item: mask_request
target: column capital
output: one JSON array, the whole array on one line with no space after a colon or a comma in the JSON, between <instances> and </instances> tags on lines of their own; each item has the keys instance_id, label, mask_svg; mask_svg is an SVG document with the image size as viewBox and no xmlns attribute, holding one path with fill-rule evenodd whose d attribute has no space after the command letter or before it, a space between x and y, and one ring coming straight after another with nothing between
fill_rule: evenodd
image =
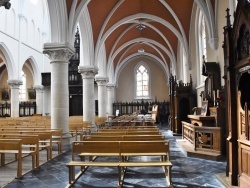
<instances>
[{"instance_id":1,"label":"column capital","mask_svg":"<svg viewBox=\"0 0 250 188\"><path fill-rule=\"evenodd\" d=\"M10 86L11 89L19 89L19 86L23 84L22 80L14 79L12 80L7 80L7 82Z\"/></svg>"},{"instance_id":2,"label":"column capital","mask_svg":"<svg viewBox=\"0 0 250 188\"><path fill-rule=\"evenodd\" d=\"M110 91L115 89L116 85L114 84L112 84L108 83L107 86L107 90L111 90Z\"/></svg>"},{"instance_id":3,"label":"column capital","mask_svg":"<svg viewBox=\"0 0 250 188\"><path fill-rule=\"evenodd\" d=\"M89 78L93 78L93 80L95 76L98 72L98 68L95 66L79 66L78 68L78 72L81 73L83 79L86 78L84 79Z\"/></svg>"},{"instance_id":4,"label":"column capital","mask_svg":"<svg viewBox=\"0 0 250 188\"><path fill-rule=\"evenodd\" d=\"M106 85L104 86L106 86L108 81L108 77L102 76L96 76L95 79L96 83L97 81L98 86Z\"/></svg>"},{"instance_id":5,"label":"column capital","mask_svg":"<svg viewBox=\"0 0 250 188\"><path fill-rule=\"evenodd\" d=\"M36 91L37 92L43 92L44 86L42 85L34 85L33 87Z\"/></svg>"},{"instance_id":6,"label":"column capital","mask_svg":"<svg viewBox=\"0 0 250 188\"><path fill-rule=\"evenodd\" d=\"M53 62L69 62L70 57L71 58L75 51L72 45L71 45L67 42L63 43L59 43L60 42L56 43L45 43L44 46L43 53L48 55L50 60L51 60L51 64Z\"/></svg>"}]
</instances>

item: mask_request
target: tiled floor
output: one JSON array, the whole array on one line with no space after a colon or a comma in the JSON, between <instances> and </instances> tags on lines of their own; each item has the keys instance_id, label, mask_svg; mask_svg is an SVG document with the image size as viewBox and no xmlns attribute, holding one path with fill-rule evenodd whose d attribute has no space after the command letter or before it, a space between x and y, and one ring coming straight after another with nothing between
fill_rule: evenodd
<instances>
[{"instance_id":1,"label":"tiled floor","mask_svg":"<svg viewBox=\"0 0 250 188\"><path fill-rule=\"evenodd\" d=\"M225 173L226 166L226 162L218 162L194 158L186 157L176 142L177 137L172 135L167 126L159 126L163 133L170 142L171 160L173 165L172 170L172 181L174 187L185 188L196 188L200 187L215 188L224 188L225 186L216 178L215 174L221 173ZM57 188L65 187L68 182L68 170L65 164L71 160L71 152L68 151L55 158L23 176L21 179L15 179L5 186L7 188ZM166 187L166 181L163 172L161 168L138 168L130 168L125 177L124 186L126 188L155 188ZM117 178L118 172L116 168L104 168L90 167L80 178L73 187L102 188L109 188L116 187L118 180ZM2 171L0 166L0 173L8 173L7 171ZM0 183L5 180L0 179ZM1 175L0 174L0 178L5 177ZM113 160L109 158L108 160Z\"/></svg>"}]
</instances>

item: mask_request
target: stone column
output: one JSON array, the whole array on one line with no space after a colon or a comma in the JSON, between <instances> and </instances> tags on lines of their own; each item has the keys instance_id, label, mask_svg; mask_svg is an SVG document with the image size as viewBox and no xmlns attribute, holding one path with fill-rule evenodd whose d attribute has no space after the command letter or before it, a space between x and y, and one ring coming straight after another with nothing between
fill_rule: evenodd
<instances>
[{"instance_id":1,"label":"stone column","mask_svg":"<svg viewBox=\"0 0 250 188\"><path fill-rule=\"evenodd\" d=\"M94 88L94 78L98 71L98 68L94 66L79 66L78 69L79 73L81 73L83 81L82 80L83 88L83 117L84 121L91 121L92 123L92 125L94 125L95 107Z\"/></svg>"},{"instance_id":2,"label":"stone column","mask_svg":"<svg viewBox=\"0 0 250 188\"><path fill-rule=\"evenodd\" d=\"M101 117L106 117L107 113L107 86L108 78L106 77L100 76L96 76L96 78L95 79L98 85L98 116Z\"/></svg>"},{"instance_id":3,"label":"stone column","mask_svg":"<svg viewBox=\"0 0 250 188\"><path fill-rule=\"evenodd\" d=\"M113 104L115 101L115 85L111 84L107 84L107 109L108 115L116 115L114 114L113 113Z\"/></svg>"},{"instance_id":4,"label":"stone column","mask_svg":"<svg viewBox=\"0 0 250 188\"><path fill-rule=\"evenodd\" d=\"M22 85L22 80L18 80L18 79L16 80L9 80L7 81L10 86L11 90L11 117L19 117L19 86Z\"/></svg>"},{"instance_id":5,"label":"stone column","mask_svg":"<svg viewBox=\"0 0 250 188\"><path fill-rule=\"evenodd\" d=\"M51 129L63 129L63 133L68 133L69 131L68 125L69 113L69 102L68 79L68 66L70 57L74 54L74 48L68 43L44 43L44 49L43 53L48 54L51 61ZM69 135L65 134L64 136L66 139ZM64 143L65 145L70 143Z\"/></svg>"},{"instance_id":6,"label":"stone column","mask_svg":"<svg viewBox=\"0 0 250 188\"><path fill-rule=\"evenodd\" d=\"M39 114L43 114L43 86L41 85L35 85L34 88L36 91L36 113Z\"/></svg>"}]
</instances>

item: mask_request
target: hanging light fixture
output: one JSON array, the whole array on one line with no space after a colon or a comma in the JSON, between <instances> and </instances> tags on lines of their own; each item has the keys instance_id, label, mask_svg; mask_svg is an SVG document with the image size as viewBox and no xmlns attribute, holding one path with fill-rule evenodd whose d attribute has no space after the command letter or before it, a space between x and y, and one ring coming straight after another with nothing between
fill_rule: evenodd
<instances>
[{"instance_id":1,"label":"hanging light fixture","mask_svg":"<svg viewBox=\"0 0 250 188\"><path fill-rule=\"evenodd\" d=\"M146 27L146 26L141 23L139 19L139 23L140 24L136 25L136 29L140 31L144 30Z\"/></svg>"},{"instance_id":2,"label":"hanging light fixture","mask_svg":"<svg viewBox=\"0 0 250 188\"><path fill-rule=\"evenodd\" d=\"M145 51L143 50L145 49L142 48L138 49L139 54L140 53L143 53Z\"/></svg>"}]
</instances>

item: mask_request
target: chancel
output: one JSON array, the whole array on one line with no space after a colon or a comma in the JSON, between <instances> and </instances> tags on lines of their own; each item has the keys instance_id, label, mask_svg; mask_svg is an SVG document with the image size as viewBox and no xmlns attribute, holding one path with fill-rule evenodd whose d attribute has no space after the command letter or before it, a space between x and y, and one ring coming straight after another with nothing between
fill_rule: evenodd
<instances>
[{"instance_id":1,"label":"chancel","mask_svg":"<svg viewBox=\"0 0 250 188\"><path fill-rule=\"evenodd\" d=\"M114 187L158 187L234 187L245 188L250 187L250 65L250 0L244 0L113 0L0 0L0 160L0 187L12 188L17 187Z\"/></svg>"}]
</instances>

